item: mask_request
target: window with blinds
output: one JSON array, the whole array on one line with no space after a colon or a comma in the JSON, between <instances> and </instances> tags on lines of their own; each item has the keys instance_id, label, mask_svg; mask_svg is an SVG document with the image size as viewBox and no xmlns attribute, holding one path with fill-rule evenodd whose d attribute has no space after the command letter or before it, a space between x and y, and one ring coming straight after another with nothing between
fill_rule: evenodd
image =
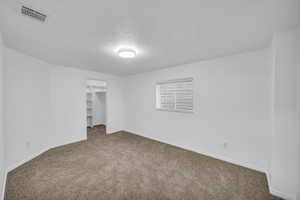
<instances>
[{"instance_id":1,"label":"window with blinds","mask_svg":"<svg viewBox=\"0 0 300 200\"><path fill-rule=\"evenodd\" d=\"M156 85L156 108L160 110L170 111L185 112L193 112L193 78L186 78L182 79L178 79L159 82Z\"/></svg>"}]
</instances>

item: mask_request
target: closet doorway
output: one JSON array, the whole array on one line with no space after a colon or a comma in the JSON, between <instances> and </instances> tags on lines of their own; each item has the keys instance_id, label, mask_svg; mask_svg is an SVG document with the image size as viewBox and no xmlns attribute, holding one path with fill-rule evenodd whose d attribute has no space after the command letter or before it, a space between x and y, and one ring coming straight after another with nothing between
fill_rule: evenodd
<instances>
[{"instance_id":1,"label":"closet doorway","mask_svg":"<svg viewBox=\"0 0 300 200\"><path fill-rule=\"evenodd\" d=\"M87 81L86 90L86 106L87 132L87 136L88 140L92 140L106 135L106 124L107 118L106 114L107 106L107 84L105 81L95 80L89 80Z\"/></svg>"}]
</instances>

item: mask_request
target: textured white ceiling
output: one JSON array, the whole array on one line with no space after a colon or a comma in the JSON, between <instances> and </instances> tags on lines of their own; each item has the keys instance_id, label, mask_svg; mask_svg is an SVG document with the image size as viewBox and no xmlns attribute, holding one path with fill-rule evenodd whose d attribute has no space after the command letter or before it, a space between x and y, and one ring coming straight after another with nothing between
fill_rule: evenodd
<instances>
[{"instance_id":1,"label":"textured white ceiling","mask_svg":"<svg viewBox=\"0 0 300 200\"><path fill-rule=\"evenodd\" d=\"M268 45L275 31L289 29L299 24L300 14L300 0L184 0L68 0L28 0L24 1L8 0L1 0L0 9L0 24L6 45L10 47L52 63L67 66L121 75L133 74L186 63L262 48ZM21 4L39 10L48 15L45 24L20 14ZM130 45L135 47L139 53L135 59L125 60L116 56L115 49L123 45Z\"/></svg>"}]
</instances>

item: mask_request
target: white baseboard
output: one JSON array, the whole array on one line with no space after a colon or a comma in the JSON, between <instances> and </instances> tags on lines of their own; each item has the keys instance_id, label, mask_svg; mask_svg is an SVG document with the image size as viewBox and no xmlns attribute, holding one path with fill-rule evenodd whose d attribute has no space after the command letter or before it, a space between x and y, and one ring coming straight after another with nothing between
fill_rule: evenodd
<instances>
[{"instance_id":1,"label":"white baseboard","mask_svg":"<svg viewBox=\"0 0 300 200\"><path fill-rule=\"evenodd\" d=\"M41 154L47 151L48 149L44 150L39 151L41 152L34 153L26 158L11 165L7 167L7 172L9 172L18 167L31 160Z\"/></svg>"},{"instance_id":2,"label":"white baseboard","mask_svg":"<svg viewBox=\"0 0 300 200\"><path fill-rule=\"evenodd\" d=\"M36 153L34 153L26 158L11 165L7 167L7 172L9 172L20 166L36 157L43 153L44 153L49 150L53 148L69 144L82 141L86 140L88 138L84 137L86 138L80 138L67 141L63 143L57 144L52 145Z\"/></svg>"},{"instance_id":3,"label":"white baseboard","mask_svg":"<svg viewBox=\"0 0 300 200\"><path fill-rule=\"evenodd\" d=\"M296 200L296 195L293 195L287 194L272 187L271 182L271 178L269 173L267 169L257 167L250 163L243 161L239 161L226 157L222 156L224 155L219 155L208 152L200 152L184 145L175 144L171 144L166 141L163 141L157 138L146 135L140 134L136 134L136 131L126 130L123 131L131 133L138 135L148 138L168 144L178 146L178 147L193 151L201 154L215 158L221 160L237 165L248 168L254 170L262 172L266 174L269 190L271 194L284 199L287 200Z\"/></svg>"},{"instance_id":4,"label":"white baseboard","mask_svg":"<svg viewBox=\"0 0 300 200\"><path fill-rule=\"evenodd\" d=\"M240 166L257 171L264 173L265 173L266 169L265 168L261 168L254 165L246 161L237 160L227 157L226 157L222 155L215 154L208 152L199 152L195 151L198 153L208 156L213 157L213 158L228 162L236 165Z\"/></svg>"},{"instance_id":5,"label":"white baseboard","mask_svg":"<svg viewBox=\"0 0 300 200\"><path fill-rule=\"evenodd\" d=\"M271 187L270 185L269 187L270 193L275 196L282 198L286 200L296 200L296 196L294 195L287 194Z\"/></svg>"},{"instance_id":6,"label":"white baseboard","mask_svg":"<svg viewBox=\"0 0 300 200\"><path fill-rule=\"evenodd\" d=\"M47 151L54 148L70 144L79 142L86 141L87 139L87 135L84 136L84 137L76 139L74 139L62 142L63 143L57 143L50 146L49 147L46 151Z\"/></svg>"},{"instance_id":7,"label":"white baseboard","mask_svg":"<svg viewBox=\"0 0 300 200\"><path fill-rule=\"evenodd\" d=\"M47 148L36 153L34 153L26 158L11 165L6 168L4 175L4 181L2 190L2 194L0 198L0 200L4 200L5 192L6 182L8 173L13 170L22 165L38 156L47 151L53 148L64 145L72 143L82 141L87 139L85 137L84 139L68 141L67 143L53 145Z\"/></svg>"},{"instance_id":8,"label":"white baseboard","mask_svg":"<svg viewBox=\"0 0 300 200\"><path fill-rule=\"evenodd\" d=\"M5 195L5 191L7 178L8 171L6 169L4 172L4 173L3 187L0 189L2 189L1 198L0 196L1 200L4 200Z\"/></svg>"},{"instance_id":9,"label":"white baseboard","mask_svg":"<svg viewBox=\"0 0 300 200\"><path fill-rule=\"evenodd\" d=\"M138 135L148 138L158 141L163 142L163 143L175 146L198 153L204 155L217 159L227 162L237 165L241 166L257 171L265 173L267 171L265 170L267 169L258 167L246 161L237 160L214 153L202 151L199 151L191 148L185 145L179 144L172 144L157 138L146 135L141 134L137 134L136 131L126 130L123 131L131 133Z\"/></svg>"},{"instance_id":10,"label":"white baseboard","mask_svg":"<svg viewBox=\"0 0 300 200\"><path fill-rule=\"evenodd\" d=\"M141 136L145 137L168 144L178 146L178 147L193 151L201 154L215 158L221 160L241 166L258 171L265 173L267 178L270 193L274 195L282 198L286 200L296 200L296 195L290 195L280 191L276 189L271 186L271 178L267 170L265 169L259 168L247 162L239 161L219 155L214 154L207 152L199 152L192 149L184 145L172 144L169 143L165 141L162 141L156 138L147 136L140 134ZM47 149L31 155L25 159L16 163L15 163L7 168L4 175L4 181L2 191L2 195L0 200L4 200L6 182L7 178L7 174L14 169L29 161L41 154L49 150L49 149L57 147L57 146L66 145L67 144L59 144L61 145L55 145ZM138 135L135 131L131 131L125 130L124 131ZM73 141L69 143L66 143L69 144L75 142L79 142L77 141ZM81 141L83 140L78 140Z\"/></svg>"},{"instance_id":11,"label":"white baseboard","mask_svg":"<svg viewBox=\"0 0 300 200\"><path fill-rule=\"evenodd\" d=\"M272 195L282 198L286 200L296 200L296 195L293 195L287 194L284 192L278 190L273 187L272 188L272 183L270 173L266 171L266 173L265 171L267 179L269 190L269 191Z\"/></svg>"}]
</instances>

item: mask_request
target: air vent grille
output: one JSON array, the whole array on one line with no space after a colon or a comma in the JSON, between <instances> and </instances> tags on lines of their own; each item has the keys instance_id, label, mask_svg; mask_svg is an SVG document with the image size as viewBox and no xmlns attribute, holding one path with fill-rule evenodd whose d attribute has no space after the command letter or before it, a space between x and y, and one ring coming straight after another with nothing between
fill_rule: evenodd
<instances>
[{"instance_id":1,"label":"air vent grille","mask_svg":"<svg viewBox=\"0 0 300 200\"><path fill-rule=\"evenodd\" d=\"M24 6L22 6L21 10L22 14L29 16L38 20L44 22L47 16L46 15L34 10Z\"/></svg>"}]
</instances>

